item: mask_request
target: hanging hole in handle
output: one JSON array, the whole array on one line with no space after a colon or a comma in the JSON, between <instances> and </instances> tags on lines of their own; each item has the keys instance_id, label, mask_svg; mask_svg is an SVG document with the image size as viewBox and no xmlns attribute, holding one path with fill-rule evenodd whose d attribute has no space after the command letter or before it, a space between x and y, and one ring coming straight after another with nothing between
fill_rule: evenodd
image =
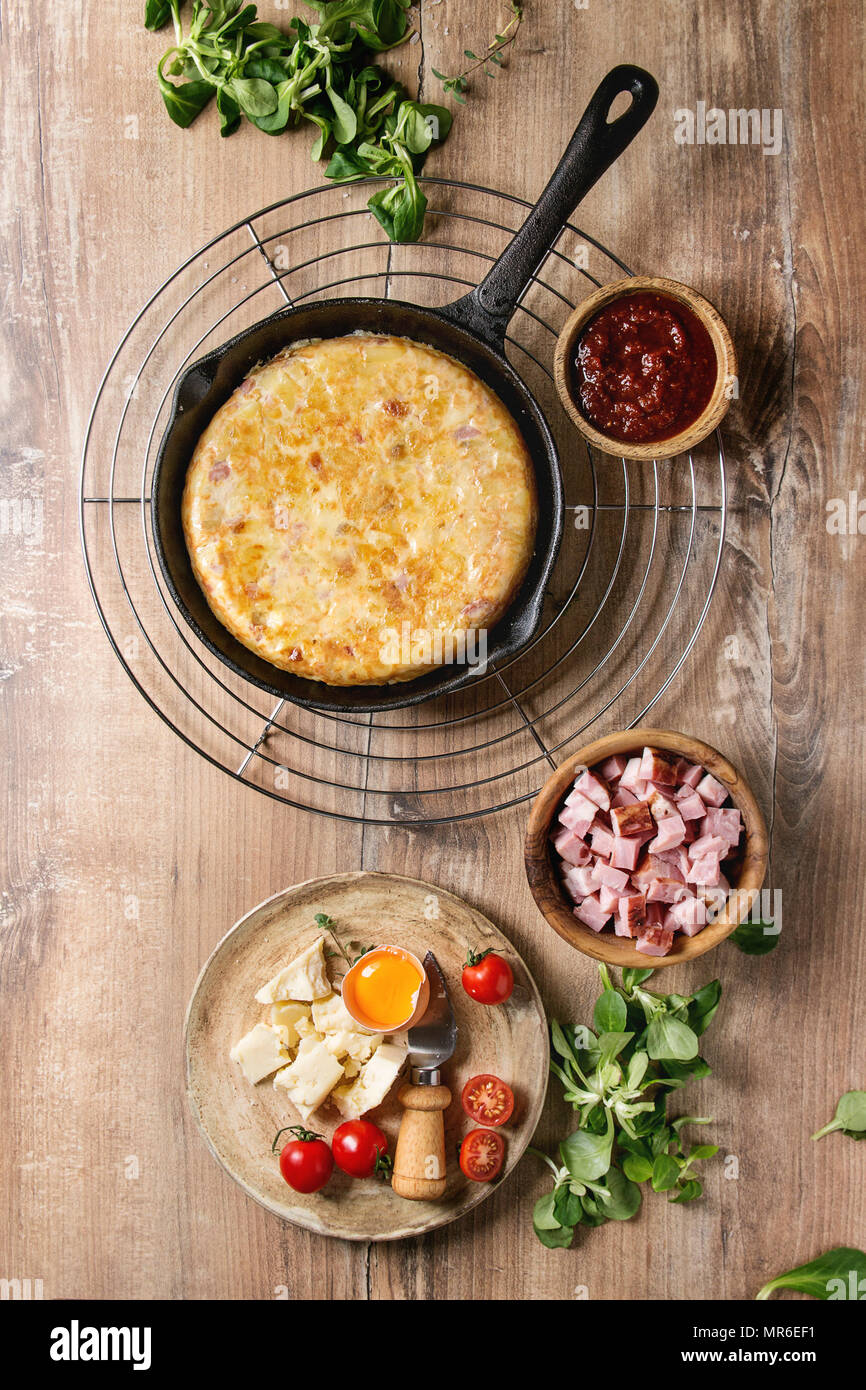
<instances>
[{"instance_id":1,"label":"hanging hole in handle","mask_svg":"<svg viewBox=\"0 0 866 1390\"><path fill-rule=\"evenodd\" d=\"M625 89L617 95L613 102L607 115L606 124L611 125L615 123L629 111L634 103L635 99L633 93Z\"/></svg>"}]
</instances>

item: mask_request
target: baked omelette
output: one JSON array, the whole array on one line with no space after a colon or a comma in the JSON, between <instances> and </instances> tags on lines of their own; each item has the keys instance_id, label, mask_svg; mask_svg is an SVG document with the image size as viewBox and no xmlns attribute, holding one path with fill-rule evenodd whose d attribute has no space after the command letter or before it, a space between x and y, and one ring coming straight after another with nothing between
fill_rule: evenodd
<instances>
[{"instance_id":1,"label":"baked omelette","mask_svg":"<svg viewBox=\"0 0 866 1390\"><path fill-rule=\"evenodd\" d=\"M275 666L333 686L377 685L412 679L458 650L462 635L489 631L513 601L526 572L534 545L537 515L534 470L519 429L501 402L471 371L443 353L406 338L357 335L294 344L251 372L201 434L188 470L182 504L183 528L195 575L216 617L242 644Z\"/></svg>"}]
</instances>

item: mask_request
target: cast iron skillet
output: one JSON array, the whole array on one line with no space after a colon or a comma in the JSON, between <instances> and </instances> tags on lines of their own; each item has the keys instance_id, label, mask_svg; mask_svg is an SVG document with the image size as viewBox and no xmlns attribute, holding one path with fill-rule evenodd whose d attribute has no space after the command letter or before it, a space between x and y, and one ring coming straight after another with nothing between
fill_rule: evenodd
<instances>
[{"instance_id":1,"label":"cast iron skillet","mask_svg":"<svg viewBox=\"0 0 866 1390\"><path fill-rule=\"evenodd\" d=\"M176 387L170 420L157 455L152 488L152 518L157 555L169 592L187 623L210 651L236 673L267 692L310 709L332 712L372 712L405 707L457 690L477 675L472 665L446 665L413 680L384 686L332 687L288 673L254 655L222 626L210 609L192 571L181 524L181 502L187 468L198 439L208 422L254 366L297 340L347 335L357 330L405 337L440 349L473 370L503 402L520 428L535 467L539 512L535 550L521 588L512 605L488 637L488 662L494 665L519 651L531 638L539 625L546 586L557 556L563 529L563 488L556 446L539 405L505 356L504 333L531 278L579 202L640 131L655 107L659 91L655 80L638 66L620 65L607 74L593 96L556 170L527 220L479 285L469 295L436 310L394 300L341 298L276 312L188 367ZM615 99L627 91L633 102L616 120L607 120Z\"/></svg>"}]
</instances>

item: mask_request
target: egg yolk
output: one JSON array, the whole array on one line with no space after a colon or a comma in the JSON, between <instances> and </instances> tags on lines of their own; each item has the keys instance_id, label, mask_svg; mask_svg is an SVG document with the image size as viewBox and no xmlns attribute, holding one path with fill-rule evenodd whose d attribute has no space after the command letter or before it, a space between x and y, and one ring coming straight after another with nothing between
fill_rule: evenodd
<instances>
[{"instance_id":1,"label":"egg yolk","mask_svg":"<svg viewBox=\"0 0 866 1390\"><path fill-rule=\"evenodd\" d=\"M414 1011L422 981L416 965L401 952L384 948L373 952L363 961L352 980L352 999L356 1012L365 1017L376 1029L386 1030L407 1022Z\"/></svg>"}]
</instances>

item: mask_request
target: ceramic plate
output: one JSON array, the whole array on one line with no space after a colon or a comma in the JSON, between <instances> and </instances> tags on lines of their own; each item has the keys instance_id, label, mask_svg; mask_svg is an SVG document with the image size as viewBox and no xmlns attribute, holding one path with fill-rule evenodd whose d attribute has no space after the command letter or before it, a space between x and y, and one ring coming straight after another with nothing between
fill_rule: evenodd
<instances>
[{"instance_id":1,"label":"ceramic plate","mask_svg":"<svg viewBox=\"0 0 866 1390\"><path fill-rule=\"evenodd\" d=\"M211 1152L243 1190L276 1216L321 1234L353 1240L396 1240L444 1226L482 1202L499 1184L478 1184L464 1178L456 1160L456 1144L472 1126L459 1103L463 1085L473 1074L493 1072L511 1085L516 1099L514 1116L502 1130L508 1147L503 1177L513 1171L536 1128L547 1088L549 1051L546 1019L537 988L513 946L488 919L458 898L427 883L395 875L358 872L308 881L284 890L247 913L225 936L202 969L188 1008L185 1035L188 1092L191 1105ZM340 941L365 946L400 944L421 958L432 949L446 978L458 1028L456 1054L442 1071L453 1096L445 1115L448 1185L444 1197L436 1202L403 1200L382 1180L353 1180L336 1169L326 1189L308 1196L295 1193L283 1180L270 1146L278 1129L299 1122L291 1103L266 1079L253 1088L229 1057L230 1047L267 1013L254 997L257 990L316 937L315 914L323 911L335 920ZM460 977L468 949L501 949L515 969L515 992L505 1005L490 1007L475 1003L463 990ZM394 1089L371 1117L389 1136L389 1151L393 1154L402 1111ZM329 1140L341 1117L327 1102L309 1123ZM328 961L332 980L344 969L337 956Z\"/></svg>"}]
</instances>

